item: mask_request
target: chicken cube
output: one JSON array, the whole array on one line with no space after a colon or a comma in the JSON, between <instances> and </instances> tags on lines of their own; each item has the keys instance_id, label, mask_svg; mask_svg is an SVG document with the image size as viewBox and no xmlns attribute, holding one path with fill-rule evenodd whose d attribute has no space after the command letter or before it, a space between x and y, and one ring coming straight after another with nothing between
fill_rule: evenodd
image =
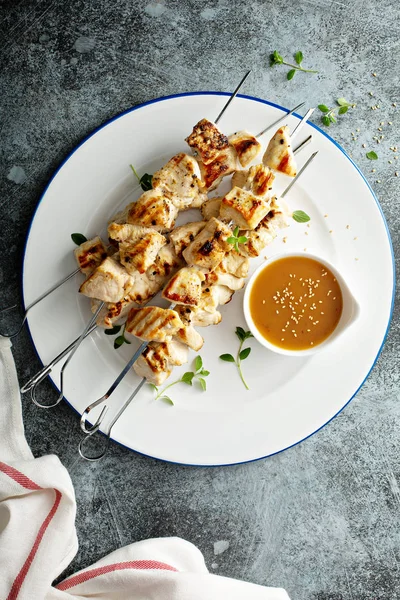
<instances>
[{"instance_id":1,"label":"chicken cube","mask_svg":"<svg viewBox=\"0 0 400 600\"><path fill-rule=\"evenodd\" d=\"M178 257L175 252L173 244L170 242L159 250L154 262L148 269L146 273L147 277L151 280L163 278L164 280L170 277L180 268L185 264L183 259Z\"/></svg>"},{"instance_id":2,"label":"chicken cube","mask_svg":"<svg viewBox=\"0 0 400 600\"><path fill-rule=\"evenodd\" d=\"M227 251L231 250L231 246L226 240L233 235L231 231L221 220L212 217L183 253L183 257L189 265L196 265L208 269L213 269L221 262Z\"/></svg>"},{"instance_id":3,"label":"chicken cube","mask_svg":"<svg viewBox=\"0 0 400 600\"><path fill-rule=\"evenodd\" d=\"M199 303L199 308L209 313L214 313L219 305L223 305L229 303L234 293L231 289L223 285L216 284L203 288L202 296Z\"/></svg>"},{"instance_id":4,"label":"chicken cube","mask_svg":"<svg viewBox=\"0 0 400 600\"><path fill-rule=\"evenodd\" d=\"M220 323L222 319L222 316L220 312L216 310L213 312L208 312L201 308L192 306L179 305L175 308L181 319L185 325L190 325L201 327L206 327L211 325L215 325Z\"/></svg>"},{"instance_id":5,"label":"chicken cube","mask_svg":"<svg viewBox=\"0 0 400 600\"><path fill-rule=\"evenodd\" d=\"M194 240L197 235L206 225L206 221L201 221L197 222L191 222L187 224L177 227L170 233L170 239L174 247L175 252L178 257L182 257L182 253L190 243Z\"/></svg>"},{"instance_id":6,"label":"chicken cube","mask_svg":"<svg viewBox=\"0 0 400 600\"><path fill-rule=\"evenodd\" d=\"M183 324L177 312L171 309L162 308L155 306L148 306L141 308L132 308L129 313L125 327L126 332L144 341L153 341L164 342L172 339L172 336L176 335L183 326Z\"/></svg>"},{"instance_id":7,"label":"chicken cube","mask_svg":"<svg viewBox=\"0 0 400 600\"><path fill-rule=\"evenodd\" d=\"M266 199L270 195L275 176L271 170L266 166L262 164L254 165L248 170L236 171L232 178L232 187L236 186L250 192L255 196L260 196Z\"/></svg>"},{"instance_id":8,"label":"chicken cube","mask_svg":"<svg viewBox=\"0 0 400 600\"><path fill-rule=\"evenodd\" d=\"M143 274L153 263L159 251L167 242L166 238L158 232L152 229L140 226L129 224L123 224L111 223L108 228L108 234L111 239L119 242L120 261L125 267L129 273L133 274L136 270Z\"/></svg>"},{"instance_id":9,"label":"chicken cube","mask_svg":"<svg viewBox=\"0 0 400 600\"><path fill-rule=\"evenodd\" d=\"M232 220L241 229L255 229L258 224L268 213L270 204L264 198L255 196L251 193L238 187L234 187L222 200L220 214L221 218L228 221Z\"/></svg>"},{"instance_id":10,"label":"chicken cube","mask_svg":"<svg viewBox=\"0 0 400 600\"><path fill-rule=\"evenodd\" d=\"M187 362L189 350L187 346L175 340L161 343L151 342L134 364L133 368L138 375L147 379L147 382L159 386L163 384L172 372L173 366L179 366Z\"/></svg>"},{"instance_id":11,"label":"chicken cube","mask_svg":"<svg viewBox=\"0 0 400 600\"><path fill-rule=\"evenodd\" d=\"M277 130L277 131L270 141L262 159L263 164L269 167L292 177L295 177L297 173L297 169L293 151L291 147L291 141L288 126L283 126Z\"/></svg>"},{"instance_id":12,"label":"chicken cube","mask_svg":"<svg viewBox=\"0 0 400 600\"><path fill-rule=\"evenodd\" d=\"M165 196L162 191L158 190L150 190L142 194L139 199L128 206L126 212L126 222L131 224L140 225L154 229L160 232L170 231L174 226L178 212L177 208L170 199Z\"/></svg>"},{"instance_id":13,"label":"chicken cube","mask_svg":"<svg viewBox=\"0 0 400 600\"><path fill-rule=\"evenodd\" d=\"M225 286L229 288L230 290L235 291L239 290L243 288L245 284L245 279L237 277L234 275L216 270L217 271L207 272L205 276L206 278L205 285L210 286L217 284Z\"/></svg>"},{"instance_id":14,"label":"chicken cube","mask_svg":"<svg viewBox=\"0 0 400 600\"><path fill-rule=\"evenodd\" d=\"M189 208L198 208L207 197L204 191L204 184L201 179L201 173L198 163L195 158L184 153L180 153L172 158L169 162L153 175L153 189L159 188L167 197L169 197L178 210L185 210Z\"/></svg>"},{"instance_id":15,"label":"chicken cube","mask_svg":"<svg viewBox=\"0 0 400 600\"><path fill-rule=\"evenodd\" d=\"M263 249L273 241L277 235L276 230L287 226L287 217L288 211L286 205L280 200L273 198L270 211L255 230L242 232L243 235L247 237L247 242L239 246L239 250L242 255L249 257L255 257L259 256Z\"/></svg>"},{"instance_id":16,"label":"chicken cube","mask_svg":"<svg viewBox=\"0 0 400 600\"><path fill-rule=\"evenodd\" d=\"M162 295L163 298L168 300L177 304L196 305L200 299L202 291L201 285L205 278L204 274L199 269L195 268L183 267L172 277L164 289Z\"/></svg>"},{"instance_id":17,"label":"chicken cube","mask_svg":"<svg viewBox=\"0 0 400 600\"><path fill-rule=\"evenodd\" d=\"M231 147L229 147L222 152L211 162L206 164L200 161L199 162L201 173L206 189L210 191L218 187L223 178L233 173L237 167L237 158L235 150Z\"/></svg>"},{"instance_id":18,"label":"chicken cube","mask_svg":"<svg viewBox=\"0 0 400 600\"><path fill-rule=\"evenodd\" d=\"M225 256L218 267L217 266L217 271L229 273L238 277L247 277L249 269L249 258L242 256L236 252L228 252Z\"/></svg>"},{"instance_id":19,"label":"chicken cube","mask_svg":"<svg viewBox=\"0 0 400 600\"><path fill-rule=\"evenodd\" d=\"M228 137L228 140L231 146L235 149L240 163L242 167L245 167L256 158L262 147L255 136L245 131L239 131Z\"/></svg>"},{"instance_id":20,"label":"chicken cube","mask_svg":"<svg viewBox=\"0 0 400 600\"><path fill-rule=\"evenodd\" d=\"M195 351L199 351L202 347L204 343L204 341L202 337L191 324L190 325L186 325L175 335L173 339L178 341L186 345Z\"/></svg>"},{"instance_id":21,"label":"chicken cube","mask_svg":"<svg viewBox=\"0 0 400 600\"><path fill-rule=\"evenodd\" d=\"M206 165L212 162L217 158L218 154L225 150L229 147L228 137L221 133L216 125L206 119L202 119L195 125L191 134L186 139L189 146L199 155L202 162Z\"/></svg>"},{"instance_id":22,"label":"chicken cube","mask_svg":"<svg viewBox=\"0 0 400 600\"><path fill-rule=\"evenodd\" d=\"M80 287L79 292L91 298L95 298L104 302L119 302L129 291L133 287L135 280L126 270L126 269L113 258L107 257L95 270L84 283Z\"/></svg>"},{"instance_id":23,"label":"chicken cube","mask_svg":"<svg viewBox=\"0 0 400 600\"><path fill-rule=\"evenodd\" d=\"M222 197L215 197L205 201L202 205L200 209L202 215L205 220L209 220L213 217L218 218L219 216L220 209Z\"/></svg>"},{"instance_id":24,"label":"chicken cube","mask_svg":"<svg viewBox=\"0 0 400 600\"><path fill-rule=\"evenodd\" d=\"M94 270L107 256L107 248L99 236L97 236L92 239L86 241L73 251L78 264L78 266L82 273L89 276Z\"/></svg>"}]
</instances>

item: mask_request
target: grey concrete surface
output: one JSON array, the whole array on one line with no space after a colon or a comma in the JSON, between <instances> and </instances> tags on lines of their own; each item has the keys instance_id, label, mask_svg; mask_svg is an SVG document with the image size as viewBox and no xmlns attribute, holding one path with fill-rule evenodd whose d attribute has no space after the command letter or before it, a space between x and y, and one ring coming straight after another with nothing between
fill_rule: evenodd
<instances>
[{"instance_id":1,"label":"grey concrete surface","mask_svg":"<svg viewBox=\"0 0 400 600\"><path fill-rule=\"evenodd\" d=\"M251 66L255 71L244 91L291 107L306 97L310 105L321 102L332 105L342 95L358 105L329 131L352 155L376 191L389 225L396 255L400 255L399 224L399 179L394 175L397 165L390 147L399 144L400 9L398 0L318 0L276 1L195 0L89 0L3 0L0 4L1 79L0 120L0 223L0 306L19 298L22 255L29 224L41 193L59 163L87 133L112 116L140 102L160 96L194 90L230 90L244 69ZM284 453L256 463L229 468L197 469L166 464L142 457L115 445L102 464L86 464L77 458L78 417L64 404L51 411L41 411L23 398L26 435L35 455L56 452L68 469L75 485L78 507L76 522L81 549L65 574L69 574L124 544L154 536L178 535L195 543L203 551L209 569L215 573L286 588L293 600L394 600L400 597L399 349L399 314L397 306L386 345L366 384L346 409L320 433ZM303 50L306 65L318 69L317 76L300 74L288 83L284 67L269 68L267 55L275 48L289 58L295 50ZM21 380L40 366L25 330L14 343L14 355ZM367 161L362 143L379 152L379 161ZM226 550L215 557L214 542L230 542ZM45 394L53 398L55 393L49 384ZM373 137L385 135L380 145Z\"/></svg>"}]
</instances>

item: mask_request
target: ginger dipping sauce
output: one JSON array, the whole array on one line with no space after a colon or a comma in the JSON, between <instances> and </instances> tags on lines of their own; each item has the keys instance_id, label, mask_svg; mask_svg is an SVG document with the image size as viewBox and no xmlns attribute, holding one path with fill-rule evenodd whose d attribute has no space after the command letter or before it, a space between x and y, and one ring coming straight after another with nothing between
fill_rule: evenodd
<instances>
[{"instance_id":1,"label":"ginger dipping sauce","mask_svg":"<svg viewBox=\"0 0 400 600\"><path fill-rule=\"evenodd\" d=\"M263 337L270 343L287 350L302 350L309 349L323 342L334 330L339 322L343 307L342 291L333 273L323 264L312 258L300 256L290 256L273 261L260 271L253 284L249 298L249 310L255 326Z\"/></svg>"}]
</instances>

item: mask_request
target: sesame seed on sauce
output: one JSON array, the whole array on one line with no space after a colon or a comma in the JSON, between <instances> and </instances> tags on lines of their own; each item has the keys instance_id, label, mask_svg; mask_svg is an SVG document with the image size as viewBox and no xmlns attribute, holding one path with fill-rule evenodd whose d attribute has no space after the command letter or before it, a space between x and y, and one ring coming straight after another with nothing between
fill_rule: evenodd
<instances>
[{"instance_id":1,"label":"sesame seed on sauce","mask_svg":"<svg viewBox=\"0 0 400 600\"><path fill-rule=\"evenodd\" d=\"M342 309L342 294L339 285L331 271L318 261L307 257L298 256L282 258L269 264L260 272L253 285L250 296L250 312L256 327L267 340L276 345L288 349L305 349L318 344L328 337L338 323ZM290 335L282 337L284 333L290 331Z\"/></svg>"}]
</instances>

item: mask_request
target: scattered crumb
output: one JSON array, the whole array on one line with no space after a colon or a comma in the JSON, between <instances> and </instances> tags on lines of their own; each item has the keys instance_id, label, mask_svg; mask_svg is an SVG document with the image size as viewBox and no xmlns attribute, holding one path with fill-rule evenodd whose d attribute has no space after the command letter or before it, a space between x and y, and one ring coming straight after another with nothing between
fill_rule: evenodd
<instances>
[{"instance_id":1,"label":"scattered crumb","mask_svg":"<svg viewBox=\"0 0 400 600\"><path fill-rule=\"evenodd\" d=\"M346 229L350 229L350 225L346 225Z\"/></svg>"},{"instance_id":2,"label":"scattered crumb","mask_svg":"<svg viewBox=\"0 0 400 600\"><path fill-rule=\"evenodd\" d=\"M396 103L392 103L392 106L395 107L398 105Z\"/></svg>"},{"instance_id":3,"label":"scattered crumb","mask_svg":"<svg viewBox=\"0 0 400 600\"><path fill-rule=\"evenodd\" d=\"M325 213L324 218L327 218L328 216L328 214L326 214Z\"/></svg>"},{"instance_id":4,"label":"scattered crumb","mask_svg":"<svg viewBox=\"0 0 400 600\"><path fill-rule=\"evenodd\" d=\"M353 237L354 241L358 239L358 237L354 237L354 239Z\"/></svg>"},{"instance_id":5,"label":"scattered crumb","mask_svg":"<svg viewBox=\"0 0 400 600\"><path fill-rule=\"evenodd\" d=\"M371 171L372 173L376 172L376 169L372 169Z\"/></svg>"},{"instance_id":6,"label":"scattered crumb","mask_svg":"<svg viewBox=\"0 0 400 600\"><path fill-rule=\"evenodd\" d=\"M226 551L229 547L230 545L229 541L223 540L219 540L221 541L214 542L213 547L214 545L214 554L215 556L221 554Z\"/></svg>"},{"instance_id":7,"label":"scattered crumb","mask_svg":"<svg viewBox=\"0 0 400 600\"><path fill-rule=\"evenodd\" d=\"M392 125L392 122L390 121L388 121L388 125Z\"/></svg>"},{"instance_id":8,"label":"scattered crumb","mask_svg":"<svg viewBox=\"0 0 400 600\"><path fill-rule=\"evenodd\" d=\"M399 172L397 170L395 173L396 178L397 177L399 176Z\"/></svg>"},{"instance_id":9,"label":"scattered crumb","mask_svg":"<svg viewBox=\"0 0 400 600\"><path fill-rule=\"evenodd\" d=\"M365 148L366 148L366 144L363 144L362 147Z\"/></svg>"},{"instance_id":10,"label":"scattered crumb","mask_svg":"<svg viewBox=\"0 0 400 600\"><path fill-rule=\"evenodd\" d=\"M360 259L357 257L354 259L357 261Z\"/></svg>"},{"instance_id":11,"label":"scattered crumb","mask_svg":"<svg viewBox=\"0 0 400 600\"><path fill-rule=\"evenodd\" d=\"M381 180L376 180L376 183L381 183Z\"/></svg>"},{"instance_id":12,"label":"scattered crumb","mask_svg":"<svg viewBox=\"0 0 400 600\"><path fill-rule=\"evenodd\" d=\"M308 235L308 232L307 231L303 232L306 234L304 235Z\"/></svg>"},{"instance_id":13,"label":"scattered crumb","mask_svg":"<svg viewBox=\"0 0 400 600\"><path fill-rule=\"evenodd\" d=\"M307 248L304 248L305 253L307 250Z\"/></svg>"},{"instance_id":14,"label":"scattered crumb","mask_svg":"<svg viewBox=\"0 0 400 600\"><path fill-rule=\"evenodd\" d=\"M378 75L374 72L373 71L372 76L376 77Z\"/></svg>"},{"instance_id":15,"label":"scattered crumb","mask_svg":"<svg viewBox=\"0 0 400 600\"><path fill-rule=\"evenodd\" d=\"M333 232L333 230L330 230L329 233L332 234Z\"/></svg>"},{"instance_id":16,"label":"scattered crumb","mask_svg":"<svg viewBox=\"0 0 400 600\"><path fill-rule=\"evenodd\" d=\"M310 223L309 224L308 222L307 227L310 228Z\"/></svg>"},{"instance_id":17,"label":"scattered crumb","mask_svg":"<svg viewBox=\"0 0 400 600\"><path fill-rule=\"evenodd\" d=\"M283 243L286 243L287 241L287 237L283 237L282 239Z\"/></svg>"}]
</instances>

